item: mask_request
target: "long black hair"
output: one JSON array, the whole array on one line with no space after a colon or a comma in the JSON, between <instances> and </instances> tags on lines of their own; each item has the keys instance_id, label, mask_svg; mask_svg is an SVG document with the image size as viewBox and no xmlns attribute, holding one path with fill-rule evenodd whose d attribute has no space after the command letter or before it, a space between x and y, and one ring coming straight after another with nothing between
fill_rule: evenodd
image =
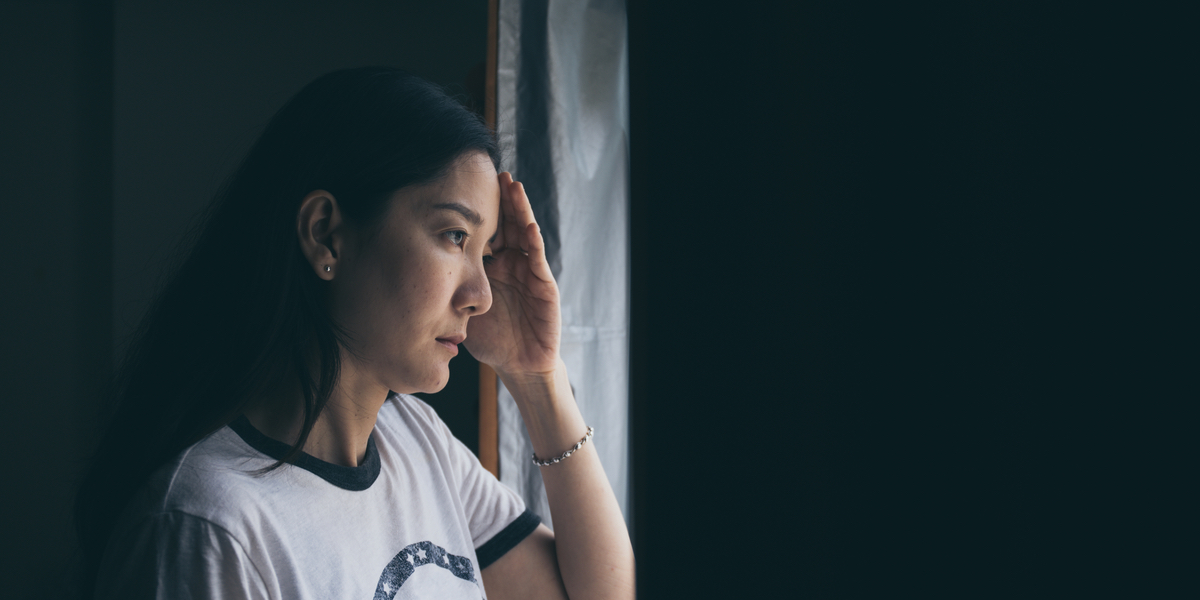
<instances>
[{"instance_id":1,"label":"long black hair","mask_svg":"<svg viewBox=\"0 0 1200 600\"><path fill-rule=\"evenodd\" d=\"M112 420L76 498L75 523L83 550L82 591L89 594L100 559L121 510L150 475L189 446L235 419L252 399L275 390L299 389L303 399L303 429L287 460L297 457L338 380L343 334L326 309L325 282L316 276L300 250L296 223L300 202L309 192L322 188L335 196L346 222L355 227L372 228L395 190L437 180L466 152L485 152L498 167L500 154L493 134L481 119L433 84L394 68L371 67L330 72L301 89L275 116L210 206L194 245L162 289L140 325L108 395Z\"/></svg>"}]
</instances>

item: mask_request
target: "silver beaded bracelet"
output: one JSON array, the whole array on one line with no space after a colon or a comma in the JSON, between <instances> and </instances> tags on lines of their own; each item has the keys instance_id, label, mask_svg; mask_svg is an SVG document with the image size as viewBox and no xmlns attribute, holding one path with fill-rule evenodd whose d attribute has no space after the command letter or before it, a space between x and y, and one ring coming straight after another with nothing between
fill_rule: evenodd
<instances>
[{"instance_id":1,"label":"silver beaded bracelet","mask_svg":"<svg viewBox=\"0 0 1200 600\"><path fill-rule=\"evenodd\" d=\"M540 461L537 457L535 452L532 456L532 460L535 465L540 466L549 466L560 462L571 456L574 452L579 450L592 436L594 432L592 427L588 426L586 434L579 442L559 456L545 461Z\"/></svg>"}]
</instances>

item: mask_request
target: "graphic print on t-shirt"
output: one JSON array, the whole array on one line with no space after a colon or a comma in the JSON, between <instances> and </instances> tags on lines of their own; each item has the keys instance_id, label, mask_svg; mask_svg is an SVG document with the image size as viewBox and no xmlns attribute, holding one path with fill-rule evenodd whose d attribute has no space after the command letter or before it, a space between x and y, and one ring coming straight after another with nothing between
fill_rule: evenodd
<instances>
[{"instance_id":1,"label":"graphic print on t-shirt","mask_svg":"<svg viewBox=\"0 0 1200 600\"><path fill-rule=\"evenodd\" d=\"M408 578L413 574L417 567L433 565L446 569L456 577L472 583L476 582L472 562L468 558L451 554L429 541L421 541L407 546L397 554L383 570L374 595L374 600L392 600Z\"/></svg>"}]
</instances>

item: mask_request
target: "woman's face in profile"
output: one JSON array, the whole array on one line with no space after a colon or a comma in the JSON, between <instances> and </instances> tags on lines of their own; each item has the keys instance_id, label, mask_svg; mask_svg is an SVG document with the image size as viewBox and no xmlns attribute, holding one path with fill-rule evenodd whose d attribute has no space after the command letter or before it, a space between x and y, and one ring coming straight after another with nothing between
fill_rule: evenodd
<instances>
[{"instance_id":1,"label":"woman's face in profile","mask_svg":"<svg viewBox=\"0 0 1200 600\"><path fill-rule=\"evenodd\" d=\"M442 181L401 189L389 200L378 235L368 240L351 238L332 282L331 309L335 320L347 330L351 354L347 359L366 385L382 385L397 393L437 392L449 381L449 363L466 334L468 317L486 312L493 301L484 266L485 256L491 256L489 244L498 230L500 190L497 174L487 154L473 152L458 160Z\"/></svg>"}]
</instances>

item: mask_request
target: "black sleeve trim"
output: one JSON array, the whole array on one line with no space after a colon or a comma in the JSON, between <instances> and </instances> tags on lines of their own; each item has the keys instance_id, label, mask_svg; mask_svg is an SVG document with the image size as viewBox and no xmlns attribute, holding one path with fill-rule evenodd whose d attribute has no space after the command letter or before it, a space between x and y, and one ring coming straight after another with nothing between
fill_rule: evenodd
<instances>
[{"instance_id":1,"label":"black sleeve trim","mask_svg":"<svg viewBox=\"0 0 1200 600\"><path fill-rule=\"evenodd\" d=\"M475 550L481 570L493 563L531 534L541 522L540 517L527 509L511 523L491 539Z\"/></svg>"}]
</instances>

